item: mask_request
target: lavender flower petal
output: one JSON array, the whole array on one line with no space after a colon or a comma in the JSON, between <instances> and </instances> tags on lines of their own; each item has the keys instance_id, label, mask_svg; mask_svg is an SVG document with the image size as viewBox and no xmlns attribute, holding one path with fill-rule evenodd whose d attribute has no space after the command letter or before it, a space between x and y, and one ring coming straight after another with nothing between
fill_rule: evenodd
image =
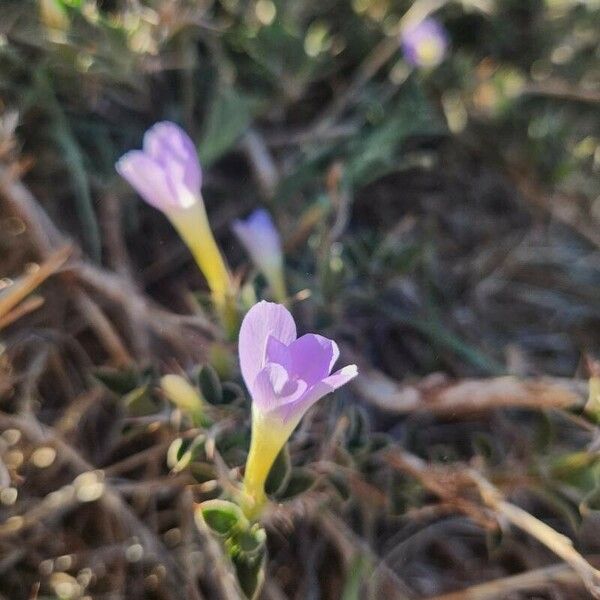
<instances>
[{"instance_id":1,"label":"lavender flower petal","mask_svg":"<svg viewBox=\"0 0 600 600\"><path fill-rule=\"evenodd\" d=\"M285 422L289 420L298 419L310 408L323 397L344 385L358 375L358 371L356 365L349 365L340 370L319 382L307 390L306 393L292 403L288 403L279 406L277 410L281 419Z\"/></svg>"},{"instance_id":2,"label":"lavender flower petal","mask_svg":"<svg viewBox=\"0 0 600 600\"><path fill-rule=\"evenodd\" d=\"M169 122L162 122L156 124L144 134L143 151L132 151L123 156L116 164L117 170L147 202L156 208L165 212L188 208L201 201L201 186L202 178L200 165L194 144L187 134L178 126Z\"/></svg>"},{"instance_id":3,"label":"lavender flower petal","mask_svg":"<svg viewBox=\"0 0 600 600\"><path fill-rule=\"evenodd\" d=\"M195 146L192 140L182 128L173 123L165 121L156 124L145 133L143 144L144 151L162 165L169 172L184 183L190 191L199 194L202 181L202 174Z\"/></svg>"},{"instance_id":4,"label":"lavender flower petal","mask_svg":"<svg viewBox=\"0 0 600 600\"><path fill-rule=\"evenodd\" d=\"M278 304L262 301L251 308L246 315L241 326L239 336L239 353L242 375L248 389L252 392L252 388L258 374L265 367L265 357L269 335L287 346L296 339L296 327L292 316L286 308Z\"/></svg>"},{"instance_id":5,"label":"lavender flower petal","mask_svg":"<svg viewBox=\"0 0 600 600\"><path fill-rule=\"evenodd\" d=\"M116 164L116 170L136 191L147 202L159 210L164 210L174 206L172 193L164 172L157 162L142 151L134 150L123 155Z\"/></svg>"},{"instance_id":6,"label":"lavender flower petal","mask_svg":"<svg viewBox=\"0 0 600 600\"><path fill-rule=\"evenodd\" d=\"M268 212L263 209L257 209L245 220L236 220L232 227L234 232L258 268L264 271L268 271L273 268L281 265L283 261L281 238Z\"/></svg>"},{"instance_id":7,"label":"lavender flower petal","mask_svg":"<svg viewBox=\"0 0 600 600\"><path fill-rule=\"evenodd\" d=\"M288 371L291 369L291 357L290 348L272 336L268 337L266 349L266 361L269 363L274 363L283 366Z\"/></svg>"},{"instance_id":8,"label":"lavender flower petal","mask_svg":"<svg viewBox=\"0 0 600 600\"><path fill-rule=\"evenodd\" d=\"M409 24L404 30L401 35L401 41L404 54L407 61L414 66L419 67L434 67L441 63L445 56L448 45L448 36L446 31L438 21L432 18L427 18L415 24Z\"/></svg>"},{"instance_id":9,"label":"lavender flower petal","mask_svg":"<svg viewBox=\"0 0 600 600\"><path fill-rule=\"evenodd\" d=\"M320 381L329 375L333 366L339 357L339 350L337 344L332 340L316 334L306 334L293 342L289 347L290 356L294 375L306 381L309 385L313 385Z\"/></svg>"},{"instance_id":10,"label":"lavender flower petal","mask_svg":"<svg viewBox=\"0 0 600 600\"><path fill-rule=\"evenodd\" d=\"M268 414L275 412L280 411L283 406L295 403L303 397L307 390L307 385L304 381L298 380L290 380L286 371L281 365L270 363L263 368L257 376L252 387L254 407L263 413Z\"/></svg>"},{"instance_id":11,"label":"lavender flower petal","mask_svg":"<svg viewBox=\"0 0 600 600\"><path fill-rule=\"evenodd\" d=\"M297 339L295 326L292 316L283 306L263 301L252 308L245 317L240 332L239 349L242 374L253 399L253 409L259 413L277 418L283 424L294 427L308 409L323 396L343 385L358 374L356 365L350 365L330 375L331 370L339 356L339 349L334 341L316 334L307 334Z\"/></svg>"}]
</instances>

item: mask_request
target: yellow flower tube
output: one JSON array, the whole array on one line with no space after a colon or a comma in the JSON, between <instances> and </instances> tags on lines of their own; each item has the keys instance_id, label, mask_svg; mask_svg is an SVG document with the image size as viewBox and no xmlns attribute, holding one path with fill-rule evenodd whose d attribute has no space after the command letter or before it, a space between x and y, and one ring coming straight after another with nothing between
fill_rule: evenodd
<instances>
[{"instance_id":1,"label":"yellow flower tube","mask_svg":"<svg viewBox=\"0 0 600 600\"><path fill-rule=\"evenodd\" d=\"M249 518L257 517L266 503L265 484L271 469L277 457L294 430L296 423L289 423L287 427L282 427L280 422L262 414L258 411L253 410L251 443L245 469L243 490L244 494L243 505L244 511Z\"/></svg>"},{"instance_id":2,"label":"yellow flower tube","mask_svg":"<svg viewBox=\"0 0 600 600\"><path fill-rule=\"evenodd\" d=\"M237 312L235 302L235 285L211 230L205 208L204 203L200 201L185 209L168 212L167 216L192 254L198 266L205 277L212 294L214 303L229 334L233 335L237 329Z\"/></svg>"}]
</instances>

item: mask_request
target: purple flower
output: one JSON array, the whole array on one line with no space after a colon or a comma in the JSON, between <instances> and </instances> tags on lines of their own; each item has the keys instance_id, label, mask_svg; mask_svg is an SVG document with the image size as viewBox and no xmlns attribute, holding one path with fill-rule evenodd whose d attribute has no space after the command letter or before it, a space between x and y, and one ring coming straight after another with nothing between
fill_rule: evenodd
<instances>
[{"instance_id":1,"label":"purple flower","mask_svg":"<svg viewBox=\"0 0 600 600\"><path fill-rule=\"evenodd\" d=\"M338 346L334 341L316 334L306 334L297 339L295 322L287 309L282 305L262 301L251 308L243 320L239 336L239 352L242 375L252 397L254 410L267 417L272 417L283 423L296 425L305 412L323 396L345 384L358 374L356 365L349 365L331 374L332 369L339 356Z\"/></svg>"},{"instance_id":2,"label":"purple flower","mask_svg":"<svg viewBox=\"0 0 600 600\"><path fill-rule=\"evenodd\" d=\"M234 299L236 288L212 233L201 194L202 173L194 143L178 125L164 121L156 124L144 134L143 149L128 152L117 162L116 169L149 204L162 211L171 222L192 253L210 288L216 305L229 331L237 329L237 316Z\"/></svg>"},{"instance_id":3,"label":"purple flower","mask_svg":"<svg viewBox=\"0 0 600 600\"><path fill-rule=\"evenodd\" d=\"M280 236L268 212L263 209L257 209L245 220L236 220L232 227L234 232L258 269L263 273L270 285L275 298L280 301L284 301L287 296L283 272L283 254Z\"/></svg>"},{"instance_id":4,"label":"purple flower","mask_svg":"<svg viewBox=\"0 0 600 600\"><path fill-rule=\"evenodd\" d=\"M134 150L127 153L117 162L116 169L121 176L126 179L145 201L163 212L168 212L188 208L201 200L200 190L202 181L201 168L194 143L182 128L172 122L158 122L144 134L143 150Z\"/></svg>"},{"instance_id":5,"label":"purple flower","mask_svg":"<svg viewBox=\"0 0 600 600\"><path fill-rule=\"evenodd\" d=\"M432 18L426 18L419 22L407 24L403 29L401 35L401 41L405 59L414 66L419 67L431 68L440 64L444 58L448 45L448 36L446 31L442 25L436 20Z\"/></svg>"},{"instance_id":6,"label":"purple flower","mask_svg":"<svg viewBox=\"0 0 600 600\"><path fill-rule=\"evenodd\" d=\"M239 336L239 352L242 375L252 398L252 438L244 475L244 498L242 505L247 516L251 518L258 517L267 500L264 488L269 472L278 454L307 410L323 396L345 384L357 375L357 365L349 365L331 374L332 369L340 354L336 342L316 334L307 334L297 339L295 321L283 305L262 301L252 307L243 320Z\"/></svg>"}]
</instances>

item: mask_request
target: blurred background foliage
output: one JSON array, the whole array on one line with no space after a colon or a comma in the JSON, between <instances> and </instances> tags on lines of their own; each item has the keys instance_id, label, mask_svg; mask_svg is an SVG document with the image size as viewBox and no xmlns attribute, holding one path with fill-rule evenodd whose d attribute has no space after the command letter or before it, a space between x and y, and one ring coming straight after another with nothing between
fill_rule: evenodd
<instances>
[{"instance_id":1,"label":"blurred background foliage","mask_svg":"<svg viewBox=\"0 0 600 600\"><path fill-rule=\"evenodd\" d=\"M292 513L272 524L266 598L363 598L365 582L382 581L374 597L426 597L549 565L554 556L525 535L485 530L485 520L457 518L455 496L441 498L427 480L459 487L453 465L471 461L530 511L571 537L587 552L598 554L598 491L597 414L579 406L550 411L553 395L536 394L542 409L431 414L398 406L379 411L391 384L418 381L425 396L443 380L502 375L572 377L589 375L581 358L600 352L600 119L600 2L568 0L427 1L375 0L0 0L0 166L23 180L57 227L81 244L86 259L132 279L146 297L180 315L201 311L203 280L163 216L141 203L114 171L115 159L140 144L146 128L165 118L183 124L197 143L204 167L203 193L216 235L236 273L247 274L246 261L229 228L231 221L262 204L274 215L286 244L289 285L303 330L319 330L341 341L343 353L365 367L364 385L331 401L298 435L292 451L301 484L307 465L322 476L317 491L336 498L317 514L307 502L290 544ZM2 343L20 348L0 361L2 410L35 405L42 423L56 425L91 464L106 467L107 477L162 537L180 565L187 565L190 547L167 535L184 495L174 482L150 508L145 503L166 459L171 472L192 473L205 498L216 494L215 446L231 468L244 462L247 408L230 356L221 348L177 334L134 355L128 370L114 374L115 361L65 299L65 288L48 282L45 310L7 333ZM64 598L67 572L88 564L81 553L71 568L45 570L49 558L93 547L95 537L117 538L121 521L100 525L85 504L72 531L65 529L42 550L29 538L36 552L6 553L12 562L0 563L0 593L25 599L40 576L53 581L48 597ZM401 19L429 11L446 28L450 43L445 59L434 68L416 68L403 57L400 40ZM176 430L173 442L157 372L186 371L212 408ZM22 222L2 212L0 220L0 275L16 279L25 264L39 259ZM129 555L115 581L96 573L98 597L176 598L178 570L170 565L171 587L137 583ZM69 479L59 463L53 477L41 475L15 498L0 495L6 511L29 507ZM35 394L25 383L36 367L41 342L60 346L69 375L42 378ZM377 454L384 445L397 443L431 463L434 471L392 467ZM94 375L108 395L94 408L79 399ZM121 334L138 323L99 302ZM203 590L207 598L232 597L204 572ZM82 409L76 434L60 418ZM199 560L211 545L205 538L193 557ZM250 297L265 283L251 278ZM126 460L153 451L147 463ZM590 597L579 588L561 597ZM371 369L388 379L368 379ZM16 445L8 435L0 450ZM17 422L1 413L13 432ZM3 550L8 533L0 527ZM193 429L200 423L211 435Z\"/></svg>"},{"instance_id":2,"label":"blurred background foliage","mask_svg":"<svg viewBox=\"0 0 600 600\"><path fill-rule=\"evenodd\" d=\"M385 311L393 304L396 326L462 357L480 371L499 371L502 357L476 358L467 346L475 342L485 356L512 342L524 345L542 367L564 375L572 372L589 327L598 325L597 266L585 258L598 240L598 88L597 3L569 1L436 2L350 1L99 2L44 0L39 3L5 0L2 5L0 80L4 115L17 111L20 150L30 163L27 178L52 215L57 215L97 262L102 256L99 213L105 194L132 195L114 174L113 161L127 149L139 146L144 129L164 117L177 121L193 132L207 173L205 195L216 226L261 203L275 211L285 236L301 244L305 233L312 250L290 253L296 291L312 285L312 275L319 273L319 286L314 292L322 304L375 302ZM446 60L437 69L415 69L403 59L399 44L399 21L407 11L436 10L452 41ZM135 202L122 202L127 239L142 269L157 259L157 217ZM432 355L416 361L423 370L449 366ZM477 339L462 343L461 319L468 330L477 321ZM515 303L519 305L509 325L503 316ZM222 231L222 243L230 245L229 232ZM414 276L408 290L403 274ZM339 240L349 224L351 235ZM555 332L546 331L554 318ZM169 272L163 257L162 274Z\"/></svg>"}]
</instances>

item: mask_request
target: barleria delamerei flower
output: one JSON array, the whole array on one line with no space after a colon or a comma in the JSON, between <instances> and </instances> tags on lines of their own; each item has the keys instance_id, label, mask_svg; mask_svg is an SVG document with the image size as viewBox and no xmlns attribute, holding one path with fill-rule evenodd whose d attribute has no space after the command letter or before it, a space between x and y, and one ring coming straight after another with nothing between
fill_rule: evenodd
<instances>
[{"instance_id":1,"label":"barleria delamerei flower","mask_svg":"<svg viewBox=\"0 0 600 600\"><path fill-rule=\"evenodd\" d=\"M146 202L164 213L173 225L192 253L209 286L216 306L221 312L227 325L236 320L234 304L235 286L229 271L214 238L208 220L201 192L202 174L200 163L194 143L182 128L173 123L164 121L156 124L145 133L143 141L143 150L134 150L126 153L116 164L116 169L130 184Z\"/></svg>"},{"instance_id":2,"label":"barleria delamerei flower","mask_svg":"<svg viewBox=\"0 0 600 600\"><path fill-rule=\"evenodd\" d=\"M278 304L262 301L252 307L243 320L239 336L239 353L241 372L252 399L252 438L244 476L245 510L250 517L257 517L266 501L264 486L270 470L277 456L308 409L325 395L335 390L355 377L358 373L356 365L349 365L332 374L331 371L339 356L338 346L334 341L316 334L307 334L297 338L296 327L293 317L285 307Z\"/></svg>"},{"instance_id":3,"label":"barleria delamerei flower","mask_svg":"<svg viewBox=\"0 0 600 600\"><path fill-rule=\"evenodd\" d=\"M285 285L283 253L281 239L269 213L263 209L257 209L245 220L236 220L232 227L235 234L250 256L255 265L265 277L270 287L274 298L280 302L284 302L287 297L286 285Z\"/></svg>"},{"instance_id":4,"label":"barleria delamerei flower","mask_svg":"<svg viewBox=\"0 0 600 600\"><path fill-rule=\"evenodd\" d=\"M448 46L448 36L446 31L442 25L434 18L429 17L417 22L410 22L403 26L401 33L401 42L405 58L407 62L416 67L427 68L432 68L440 64L445 57Z\"/></svg>"}]
</instances>

